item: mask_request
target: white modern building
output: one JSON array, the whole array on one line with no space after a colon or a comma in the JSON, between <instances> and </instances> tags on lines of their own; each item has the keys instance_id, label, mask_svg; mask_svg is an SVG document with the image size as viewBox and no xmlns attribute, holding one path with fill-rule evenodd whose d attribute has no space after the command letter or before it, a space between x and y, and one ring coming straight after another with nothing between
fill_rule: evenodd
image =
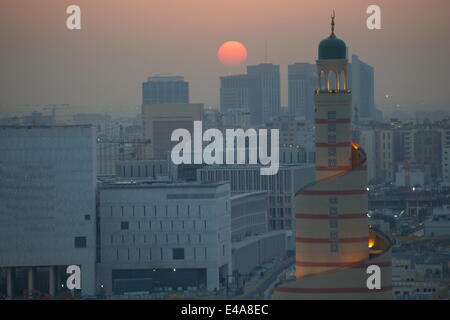
<instances>
[{"instance_id":1,"label":"white modern building","mask_svg":"<svg viewBox=\"0 0 450 320\"><path fill-rule=\"evenodd\" d=\"M406 187L425 186L425 172L418 166L414 166L399 164L398 169L395 175L396 179L395 180L395 185L399 187Z\"/></svg>"},{"instance_id":2,"label":"white modern building","mask_svg":"<svg viewBox=\"0 0 450 320\"><path fill-rule=\"evenodd\" d=\"M95 198L96 176L95 130L89 125L82 126L36 126L18 127L4 126L0 128L0 279L6 282L5 293L10 297L21 295L24 290L38 290L54 295L64 286L67 266L76 265L81 266L81 294L94 294L96 249L96 207Z\"/></svg>"},{"instance_id":3,"label":"white modern building","mask_svg":"<svg viewBox=\"0 0 450 320\"><path fill-rule=\"evenodd\" d=\"M230 188L228 183L183 183L122 180L123 181L104 182L99 185L100 259L97 267L98 273L97 290L103 289L106 294L122 294L128 292L146 292L190 290L211 292L224 286L231 271L231 227Z\"/></svg>"},{"instance_id":4,"label":"white modern building","mask_svg":"<svg viewBox=\"0 0 450 320\"><path fill-rule=\"evenodd\" d=\"M245 279L258 267L274 259L280 259L285 257L287 253L287 235L288 231L281 230L267 231L268 199L268 194L265 190L259 192L255 192L235 194L231 198L231 225L233 280L235 286L240 287Z\"/></svg>"}]
</instances>

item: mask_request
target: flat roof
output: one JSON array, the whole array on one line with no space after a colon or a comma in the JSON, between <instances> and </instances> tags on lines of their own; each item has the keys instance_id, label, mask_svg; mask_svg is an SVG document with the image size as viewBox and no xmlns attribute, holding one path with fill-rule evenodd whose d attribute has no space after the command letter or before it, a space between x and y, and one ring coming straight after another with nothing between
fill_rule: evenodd
<instances>
[{"instance_id":1,"label":"flat roof","mask_svg":"<svg viewBox=\"0 0 450 320\"><path fill-rule=\"evenodd\" d=\"M72 125L0 125L0 129L34 129L36 128L41 129L62 128L90 128L94 126L91 124L74 124Z\"/></svg>"},{"instance_id":2,"label":"flat roof","mask_svg":"<svg viewBox=\"0 0 450 320\"><path fill-rule=\"evenodd\" d=\"M120 178L122 179L115 179L107 181L98 180L101 189L140 188L207 188L216 187L228 184L228 182L182 182L166 180L140 180L126 179Z\"/></svg>"},{"instance_id":3,"label":"flat roof","mask_svg":"<svg viewBox=\"0 0 450 320\"><path fill-rule=\"evenodd\" d=\"M263 194L268 194L268 191L256 191L254 192L236 193L232 193L231 200L237 200L241 198Z\"/></svg>"}]
</instances>

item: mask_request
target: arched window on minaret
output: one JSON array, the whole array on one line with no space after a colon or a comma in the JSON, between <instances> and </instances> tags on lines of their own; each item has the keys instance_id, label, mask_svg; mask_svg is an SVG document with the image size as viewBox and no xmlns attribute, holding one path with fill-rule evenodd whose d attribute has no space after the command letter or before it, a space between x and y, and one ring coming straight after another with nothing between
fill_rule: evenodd
<instances>
[{"instance_id":1,"label":"arched window on minaret","mask_svg":"<svg viewBox=\"0 0 450 320\"><path fill-rule=\"evenodd\" d=\"M339 72L339 76L340 90L347 90L347 75L345 70L343 70Z\"/></svg>"},{"instance_id":2,"label":"arched window on minaret","mask_svg":"<svg viewBox=\"0 0 450 320\"><path fill-rule=\"evenodd\" d=\"M326 71L322 70L320 70L319 80L318 87L321 90L325 90L327 86L327 80Z\"/></svg>"},{"instance_id":3,"label":"arched window on minaret","mask_svg":"<svg viewBox=\"0 0 450 320\"><path fill-rule=\"evenodd\" d=\"M336 70L331 70L327 72L329 73L328 74L327 89L330 90L337 90L339 86L339 79L338 74Z\"/></svg>"}]
</instances>

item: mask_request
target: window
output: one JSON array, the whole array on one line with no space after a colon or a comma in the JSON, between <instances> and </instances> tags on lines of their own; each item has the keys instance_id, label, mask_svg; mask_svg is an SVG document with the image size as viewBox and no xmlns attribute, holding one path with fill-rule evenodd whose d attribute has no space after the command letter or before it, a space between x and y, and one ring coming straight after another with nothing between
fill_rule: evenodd
<instances>
[{"instance_id":1,"label":"window","mask_svg":"<svg viewBox=\"0 0 450 320\"><path fill-rule=\"evenodd\" d=\"M330 207L329 210L329 215L332 216L336 216L338 215L338 211L337 207Z\"/></svg>"},{"instance_id":2,"label":"window","mask_svg":"<svg viewBox=\"0 0 450 320\"><path fill-rule=\"evenodd\" d=\"M335 162L337 162L336 159L329 159L328 162L328 167L331 168L336 168L337 163Z\"/></svg>"},{"instance_id":3,"label":"window","mask_svg":"<svg viewBox=\"0 0 450 320\"><path fill-rule=\"evenodd\" d=\"M122 221L121 224L121 230L128 230L129 228L129 222L125 221Z\"/></svg>"},{"instance_id":4,"label":"window","mask_svg":"<svg viewBox=\"0 0 450 320\"><path fill-rule=\"evenodd\" d=\"M76 248L86 248L87 244L87 240L86 237L75 237L74 242L75 249Z\"/></svg>"},{"instance_id":5,"label":"window","mask_svg":"<svg viewBox=\"0 0 450 320\"><path fill-rule=\"evenodd\" d=\"M184 258L184 248L173 248L173 260L183 260Z\"/></svg>"},{"instance_id":6,"label":"window","mask_svg":"<svg viewBox=\"0 0 450 320\"><path fill-rule=\"evenodd\" d=\"M331 144L336 144L336 135L328 135L328 143Z\"/></svg>"},{"instance_id":7,"label":"window","mask_svg":"<svg viewBox=\"0 0 450 320\"><path fill-rule=\"evenodd\" d=\"M333 241L337 241L338 239L338 233L336 232L330 232L330 240Z\"/></svg>"},{"instance_id":8,"label":"window","mask_svg":"<svg viewBox=\"0 0 450 320\"><path fill-rule=\"evenodd\" d=\"M338 249L338 245L336 244L331 244L330 247L330 251L332 252L336 252L340 251Z\"/></svg>"},{"instance_id":9,"label":"window","mask_svg":"<svg viewBox=\"0 0 450 320\"><path fill-rule=\"evenodd\" d=\"M89 221L91 218L91 216L89 215L85 215L84 217L86 221Z\"/></svg>"},{"instance_id":10,"label":"window","mask_svg":"<svg viewBox=\"0 0 450 320\"><path fill-rule=\"evenodd\" d=\"M328 148L328 156L336 156L336 148L332 147L334 148Z\"/></svg>"},{"instance_id":11,"label":"window","mask_svg":"<svg viewBox=\"0 0 450 320\"><path fill-rule=\"evenodd\" d=\"M332 204L337 204L338 202L338 201L337 197L329 197L329 203Z\"/></svg>"},{"instance_id":12,"label":"window","mask_svg":"<svg viewBox=\"0 0 450 320\"><path fill-rule=\"evenodd\" d=\"M332 123L334 124L328 124L328 132L336 132L336 124Z\"/></svg>"},{"instance_id":13,"label":"window","mask_svg":"<svg viewBox=\"0 0 450 320\"><path fill-rule=\"evenodd\" d=\"M329 111L328 114L328 120L336 120L336 111Z\"/></svg>"},{"instance_id":14,"label":"window","mask_svg":"<svg viewBox=\"0 0 450 320\"><path fill-rule=\"evenodd\" d=\"M338 227L338 220L334 219L333 219L329 221L329 226L330 228L335 229Z\"/></svg>"}]
</instances>

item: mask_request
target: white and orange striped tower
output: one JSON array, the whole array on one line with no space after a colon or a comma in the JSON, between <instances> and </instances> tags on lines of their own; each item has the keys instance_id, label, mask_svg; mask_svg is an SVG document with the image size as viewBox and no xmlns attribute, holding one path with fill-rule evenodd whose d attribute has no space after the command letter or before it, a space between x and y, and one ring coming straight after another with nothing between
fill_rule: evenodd
<instances>
[{"instance_id":1,"label":"white and orange striped tower","mask_svg":"<svg viewBox=\"0 0 450 320\"><path fill-rule=\"evenodd\" d=\"M319 78L318 87L315 92L316 181L298 192L295 199L296 215L296 281L278 286L273 297L281 299L333 299L366 298L385 299L390 293L390 242L388 238L369 231L367 216L368 206L366 165L364 151L352 141L351 116L351 92L347 86L347 45L334 35L334 13L331 25L331 35L320 43L317 64ZM364 268L371 263L371 259L382 260L382 267L389 269L383 277L385 287L377 292L371 292L366 286L367 275ZM373 255L376 239L380 255ZM364 293L372 296L360 297Z\"/></svg>"}]
</instances>

